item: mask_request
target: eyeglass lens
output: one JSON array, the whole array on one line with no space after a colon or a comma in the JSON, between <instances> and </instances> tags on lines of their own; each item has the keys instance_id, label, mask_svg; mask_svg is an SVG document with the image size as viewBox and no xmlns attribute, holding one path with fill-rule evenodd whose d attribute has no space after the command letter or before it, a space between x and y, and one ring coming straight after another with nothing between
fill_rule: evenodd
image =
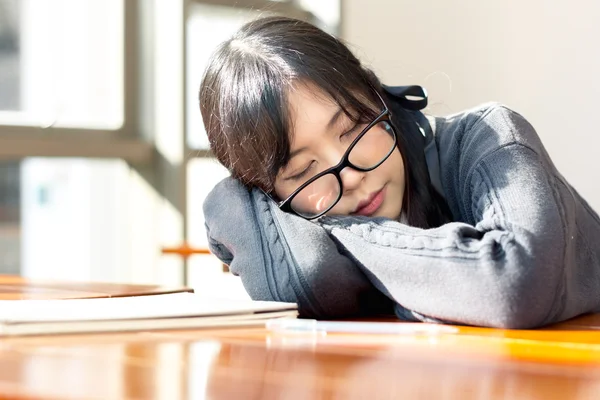
<instances>
[{"instance_id":1,"label":"eyeglass lens","mask_svg":"<svg viewBox=\"0 0 600 400\"><path fill-rule=\"evenodd\" d=\"M395 146L395 137L391 126L388 121L381 121L369 129L354 146L348 155L348 160L351 164L359 169L369 170L377 166L385 160L391 153ZM325 212L338 202L341 197L342 191L339 180L334 173L329 173L312 182L295 195L291 202L291 208L298 214L306 218L312 218Z\"/></svg>"}]
</instances>

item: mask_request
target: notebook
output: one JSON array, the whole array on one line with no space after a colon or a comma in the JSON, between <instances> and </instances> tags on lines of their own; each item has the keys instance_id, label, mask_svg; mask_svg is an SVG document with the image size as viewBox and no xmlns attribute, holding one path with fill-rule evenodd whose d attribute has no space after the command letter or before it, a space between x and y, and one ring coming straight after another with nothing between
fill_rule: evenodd
<instances>
[{"instance_id":1,"label":"notebook","mask_svg":"<svg viewBox=\"0 0 600 400\"><path fill-rule=\"evenodd\" d=\"M268 319L290 317L294 319L297 315L297 305L293 303L208 298L192 293L173 293L127 297L76 299L28 300L0 300L0 336L109 332L175 329L264 326Z\"/></svg>"}]
</instances>

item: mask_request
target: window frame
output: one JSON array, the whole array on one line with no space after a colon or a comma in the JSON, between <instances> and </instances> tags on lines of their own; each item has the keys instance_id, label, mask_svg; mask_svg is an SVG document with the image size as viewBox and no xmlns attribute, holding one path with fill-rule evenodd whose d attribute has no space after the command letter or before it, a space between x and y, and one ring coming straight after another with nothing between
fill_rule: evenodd
<instances>
[{"instance_id":1,"label":"window frame","mask_svg":"<svg viewBox=\"0 0 600 400\"><path fill-rule=\"evenodd\" d=\"M246 0L123 0L123 82L123 124L115 129L95 129L74 127L19 125L0 122L0 161L20 161L29 157L99 158L124 160L146 180L156 192L171 203L181 218L181 242L185 243L188 237L187 173L188 162L196 158L214 158L210 150L189 148L187 138L188 132L186 108L187 23L192 5L196 4L248 9L268 10L275 13L315 22L316 18L311 12L299 9L294 1ZM181 31L177 33L182 43L174 43L179 59L174 61L182 66L181 79L176 80L177 92L182 96L176 100L183 105L176 117L179 131L173 132L180 144L176 150L179 157L171 157L161 149L159 128L155 127L154 116L157 111L156 74L152 60L156 45L155 19L154 8L167 4L171 7L178 7L176 18L180 20ZM187 262L184 258L182 280L184 285L188 283Z\"/></svg>"}]
</instances>

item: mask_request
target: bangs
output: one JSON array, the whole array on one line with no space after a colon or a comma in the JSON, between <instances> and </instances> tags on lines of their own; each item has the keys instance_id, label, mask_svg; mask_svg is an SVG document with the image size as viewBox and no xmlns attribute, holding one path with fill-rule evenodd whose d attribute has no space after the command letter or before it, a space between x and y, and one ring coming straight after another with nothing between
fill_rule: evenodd
<instances>
[{"instance_id":1,"label":"bangs","mask_svg":"<svg viewBox=\"0 0 600 400\"><path fill-rule=\"evenodd\" d=\"M307 76L298 78L304 85L313 85L320 90L314 94L325 101L332 101L339 107L348 118L354 122L362 121L366 119L371 120L377 117L383 110L385 106L380 100L376 93L376 86L378 86L378 82L365 79L366 77L359 71L357 78L363 78L353 82L349 78L343 82L331 78L331 73L319 71L311 71L310 77Z\"/></svg>"},{"instance_id":2,"label":"bangs","mask_svg":"<svg viewBox=\"0 0 600 400\"><path fill-rule=\"evenodd\" d=\"M230 138L225 143L236 144L227 148L225 153L228 154L232 175L247 185L258 187L269 193L273 193L275 179L281 169L288 165L290 158L290 149L293 137L293 115L290 110L289 93L300 81L302 85L314 84L319 90L314 94L337 105L350 120L356 123L374 119L380 114L384 106L380 102L371 86L367 84L350 88L333 85L324 76L320 80L312 74L310 82L307 78L293 80L288 77L275 76L268 71L261 71L262 88L257 88L254 80L240 79L231 82L230 90L240 95L227 97L229 101L220 105L221 123L224 135Z\"/></svg>"},{"instance_id":3,"label":"bangs","mask_svg":"<svg viewBox=\"0 0 600 400\"><path fill-rule=\"evenodd\" d=\"M219 66L218 74L212 74L216 79L212 82L206 82L204 88L213 87L212 91L201 94L203 116L212 151L222 164L228 168L232 176L249 187L258 187L264 190L271 190L274 181L273 177L279 169L283 159L289 158L288 126L289 118L286 105L286 88L291 80L291 73L279 63L259 57L249 57L245 56L243 66L225 59L213 64Z\"/></svg>"},{"instance_id":4,"label":"bangs","mask_svg":"<svg viewBox=\"0 0 600 400\"><path fill-rule=\"evenodd\" d=\"M385 106L380 100L375 92L375 88L369 84L357 85L353 87L345 87L332 84L327 78L328 75L312 74L310 79L298 79L298 83L294 85L290 85L288 90L292 90L300 86L309 89L309 92L319 100L334 104L339 107L347 118L354 123L365 122L369 122L374 119L384 110ZM286 132L289 147L293 139L293 115L288 102L285 106L281 104L281 109L287 108L285 126L287 127ZM290 150L288 146L287 152L281 154L276 158L280 161L276 166L275 175L290 162ZM285 99L289 98L287 93Z\"/></svg>"}]
</instances>

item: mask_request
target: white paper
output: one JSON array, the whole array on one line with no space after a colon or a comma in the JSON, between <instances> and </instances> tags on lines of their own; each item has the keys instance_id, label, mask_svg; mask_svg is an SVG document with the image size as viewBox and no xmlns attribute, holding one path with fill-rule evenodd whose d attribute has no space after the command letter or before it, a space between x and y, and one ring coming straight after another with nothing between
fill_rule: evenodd
<instances>
[{"instance_id":1,"label":"white paper","mask_svg":"<svg viewBox=\"0 0 600 400\"><path fill-rule=\"evenodd\" d=\"M174 293L128 297L100 298L89 299L33 300L0 300L0 324L37 322L120 320L133 319L171 318L178 317L230 315L286 310L296 310L296 304L292 303L270 302L243 300L211 299L191 293Z\"/></svg>"}]
</instances>

